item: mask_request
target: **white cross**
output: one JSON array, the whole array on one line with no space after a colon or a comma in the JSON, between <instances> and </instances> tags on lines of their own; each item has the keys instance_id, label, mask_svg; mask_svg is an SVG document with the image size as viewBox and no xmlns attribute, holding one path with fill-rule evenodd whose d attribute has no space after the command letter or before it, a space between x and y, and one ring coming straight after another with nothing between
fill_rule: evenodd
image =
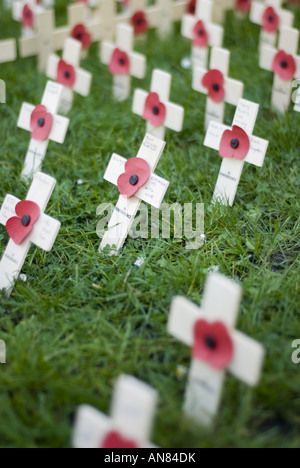
<instances>
[{"instance_id":1,"label":"white cross","mask_svg":"<svg viewBox=\"0 0 300 468\"><path fill-rule=\"evenodd\" d=\"M249 101L241 99L236 110L232 126L236 126L243 130L248 136L250 144L250 148L244 159L236 159L232 157L223 159L213 198L213 202L218 201L223 204L233 205L245 161L262 168L269 142L260 138L254 136L253 132L259 109L259 105ZM215 150L219 150L221 141L225 131L231 130L230 127L215 122L211 122L208 129L204 143L204 145ZM237 146L242 143L237 142Z\"/></svg>"},{"instance_id":2,"label":"white cross","mask_svg":"<svg viewBox=\"0 0 300 468\"><path fill-rule=\"evenodd\" d=\"M47 139L43 141L39 141L35 139L31 138L22 174L22 178L26 179L31 178L41 169L42 163L47 151L49 140L62 144L65 139L69 124L69 119L56 114L59 107L63 91L63 86L48 80L44 93L41 104L46 107L48 113L52 114L53 121L50 133ZM32 113L35 109L35 106L27 103L23 103L20 113L17 126L23 129L31 132L31 117Z\"/></svg>"},{"instance_id":3,"label":"white cross","mask_svg":"<svg viewBox=\"0 0 300 468\"><path fill-rule=\"evenodd\" d=\"M8 40L4 40L0 41L0 63L10 62L16 60L17 56L17 51L16 40L14 39L6 39Z\"/></svg>"},{"instance_id":4,"label":"white cross","mask_svg":"<svg viewBox=\"0 0 300 468\"><path fill-rule=\"evenodd\" d=\"M31 232L19 246L11 239L10 240L0 262L0 290L5 290L9 296L14 286L14 282L18 277L22 268L31 244L34 244L41 249L48 252L52 249L60 228L60 222L44 214L47 205L54 189L56 182L53 178L42 173L37 173L29 190L26 200L31 201L38 205L40 209L40 215ZM8 220L16 216L15 209L20 200L11 195L7 195L2 206L0 213L0 224L5 226Z\"/></svg>"},{"instance_id":5,"label":"white cross","mask_svg":"<svg viewBox=\"0 0 300 468\"><path fill-rule=\"evenodd\" d=\"M133 51L133 44L134 38L133 27L125 24L120 24L117 28L117 34L116 45L108 41L103 41L101 49L101 59L104 64L109 65L113 56L114 52L118 49L126 53L129 60L129 74L115 75L114 76L113 96L119 101L126 100L130 93L131 76L141 79L145 78L146 68L146 57Z\"/></svg>"},{"instance_id":6,"label":"white cross","mask_svg":"<svg viewBox=\"0 0 300 468\"><path fill-rule=\"evenodd\" d=\"M292 27L294 19L294 14L287 10L279 8L281 7L282 0L266 0L264 3L257 1L252 2L250 13L250 20L254 23L263 26L263 19L264 15L271 6L279 18L279 25L277 30L273 32L266 31L261 27L260 42L260 47L266 45L273 47L276 45L277 39L277 34L279 30L283 27Z\"/></svg>"},{"instance_id":7,"label":"white cross","mask_svg":"<svg viewBox=\"0 0 300 468\"><path fill-rule=\"evenodd\" d=\"M222 45L224 32L223 27L212 23L213 2L210 0L198 0L196 6L196 11L195 16L187 14L183 17L181 33L185 37L194 40L201 33L203 37L203 32L202 28L199 28L199 33L195 32L196 25L201 21L203 24L208 36L208 45L214 47L221 47ZM203 46L201 47L192 45L192 56L193 66L199 66L203 68L207 68L208 56L208 46Z\"/></svg>"},{"instance_id":8,"label":"white cross","mask_svg":"<svg viewBox=\"0 0 300 468\"><path fill-rule=\"evenodd\" d=\"M226 103L236 106L243 95L244 85L241 81L234 80L228 77L230 57L230 53L228 50L219 48L213 48L212 51L210 61L210 70L217 70L221 72L224 78L224 85L225 95L221 102L216 102L208 96L206 103L205 128L207 129L211 121L222 123L224 122L225 104ZM203 86L202 81L208 70L198 67L194 67L193 72L193 82L192 86L194 90L207 95L209 90Z\"/></svg>"},{"instance_id":9,"label":"white cross","mask_svg":"<svg viewBox=\"0 0 300 468\"><path fill-rule=\"evenodd\" d=\"M169 185L169 182L155 175L154 172L162 154L165 146L165 142L148 134L147 133L136 157L146 160L150 168L151 175L147 183L142 187L138 191L135 195L127 199L121 194L108 225L108 231L105 233L100 246L100 252L107 246L114 247L111 253L113 254L118 252L124 244L142 200L143 201L159 209ZM106 172L103 178L117 186L119 176L125 173L125 167L126 159L116 154L113 154Z\"/></svg>"},{"instance_id":10,"label":"white cross","mask_svg":"<svg viewBox=\"0 0 300 468\"><path fill-rule=\"evenodd\" d=\"M268 46L264 46L261 48L260 61L260 67L266 70L272 70L272 66L276 56L279 51L283 51L287 54L292 56L296 66L296 71L294 77L290 79L286 80L281 79L277 73L274 74L274 78L271 102L273 108L278 110L279 112L283 113L289 108L292 89L293 78L299 78L300 78L300 56L296 55L298 50L299 32L297 29L289 28L283 28L280 30L279 39L278 50Z\"/></svg>"},{"instance_id":11,"label":"white cross","mask_svg":"<svg viewBox=\"0 0 300 468\"><path fill-rule=\"evenodd\" d=\"M72 106L73 100L73 91L85 97L89 95L92 81L92 74L79 67L82 47L80 42L72 38L68 38L65 42L62 59L71 70L66 69L66 73L75 73L75 82L71 87L67 86L64 86L63 94L60 106L60 111L65 114L69 112ZM54 54L51 54L48 59L47 71L46 72L47 76L53 80L57 80L60 60L60 57Z\"/></svg>"},{"instance_id":12,"label":"white cross","mask_svg":"<svg viewBox=\"0 0 300 468\"><path fill-rule=\"evenodd\" d=\"M111 416L107 416L89 405L84 405L80 406L77 412L73 438L73 446L76 448L105 448L109 447L120 448L150 448L156 447L149 442L157 403L157 393L153 388L141 381L129 375L122 375L117 378L114 390L111 412Z\"/></svg>"},{"instance_id":13,"label":"white cross","mask_svg":"<svg viewBox=\"0 0 300 468\"><path fill-rule=\"evenodd\" d=\"M184 408L185 414L199 424L208 426L212 424L214 418L219 408L226 371L227 369L236 377L250 386L256 386L259 382L264 355L264 348L258 343L235 329L241 297L241 288L238 284L218 273L210 274L206 283L201 308L183 297L177 296L172 301L168 325L168 332L188 346L193 347L193 355L189 375L189 379L185 395ZM211 360L212 352L217 353L222 345L221 341L224 337L214 336L214 322L220 322L231 342L232 350L227 356L222 353L217 357L222 360L217 364ZM207 359L200 360L206 350L208 351ZM202 351L200 355L195 356L197 349ZM207 322L204 324L200 325L200 321Z\"/></svg>"},{"instance_id":14,"label":"white cross","mask_svg":"<svg viewBox=\"0 0 300 468\"><path fill-rule=\"evenodd\" d=\"M213 0L214 7L213 8L213 16L212 18L215 23L220 24L224 24L225 19L227 10L228 11L234 9L235 1L237 0Z\"/></svg>"},{"instance_id":15,"label":"white cross","mask_svg":"<svg viewBox=\"0 0 300 468\"><path fill-rule=\"evenodd\" d=\"M159 97L159 101L165 106L166 114L164 122L159 126L154 126L147 120L147 133L163 140L165 135L165 127L178 132L182 130L184 115L184 108L169 101L172 76L168 73L157 69L153 71L151 85L151 93L156 93ZM136 89L134 95L132 111L138 115L143 116L147 99L150 94L140 89Z\"/></svg>"},{"instance_id":16,"label":"white cross","mask_svg":"<svg viewBox=\"0 0 300 468\"><path fill-rule=\"evenodd\" d=\"M94 41L113 41L115 38L116 27L119 22L123 22L127 20L127 16L117 15L117 7L116 0L101 0L92 17L88 24L88 28L92 36Z\"/></svg>"}]
</instances>

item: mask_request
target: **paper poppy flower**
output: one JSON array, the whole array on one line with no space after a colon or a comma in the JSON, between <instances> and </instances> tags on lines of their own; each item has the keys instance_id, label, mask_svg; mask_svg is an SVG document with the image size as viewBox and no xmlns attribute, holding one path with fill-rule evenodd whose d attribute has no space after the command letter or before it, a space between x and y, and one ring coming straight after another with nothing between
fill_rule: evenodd
<instances>
[{"instance_id":1,"label":"paper poppy flower","mask_svg":"<svg viewBox=\"0 0 300 468\"><path fill-rule=\"evenodd\" d=\"M271 6L265 9L262 19L262 27L264 31L272 33L273 32L277 32L277 31L279 27L279 17L273 7L272 8Z\"/></svg>"},{"instance_id":2,"label":"paper poppy flower","mask_svg":"<svg viewBox=\"0 0 300 468\"><path fill-rule=\"evenodd\" d=\"M196 0L190 0L187 5L187 13L193 15L195 14L196 8Z\"/></svg>"},{"instance_id":3,"label":"paper poppy flower","mask_svg":"<svg viewBox=\"0 0 300 468\"><path fill-rule=\"evenodd\" d=\"M236 159L240 160L244 159L247 155L250 149L250 141L249 137L245 131L241 128L237 126L233 126L232 130L226 130L223 134L220 145L219 152L220 156L224 158L230 158L232 157Z\"/></svg>"},{"instance_id":4,"label":"paper poppy flower","mask_svg":"<svg viewBox=\"0 0 300 468\"><path fill-rule=\"evenodd\" d=\"M91 35L88 31L84 24L77 24L73 29L71 33L71 37L81 42L82 46L82 49L85 50L89 48L92 42Z\"/></svg>"},{"instance_id":5,"label":"paper poppy flower","mask_svg":"<svg viewBox=\"0 0 300 468\"><path fill-rule=\"evenodd\" d=\"M116 75L128 75L130 70L130 60L128 54L124 51L123 51L118 48L116 48L113 53L108 67L111 74Z\"/></svg>"},{"instance_id":6,"label":"paper poppy flower","mask_svg":"<svg viewBox=\"0 0 300 468\"><path fill-rule=\"evenodd\" d=\"M237 0L236 3L236 10L242 12L249 12L251 7L251 0Z\"/></svg>"},{"instance_id":7,"label":"paper poppy flower","mask_svg":"<svg viewBox=\"0 0 300 468\"><path fill-rule=\"evenodd\" d=\"M32 131L32 138L39 141L43 141L47 139L50 133L52 126L53 122L53 118L52 114L48 113L46 107L42 105L38 105L34 110L31 115L30 123L30 127Z\"/></svg>"},{"instance_id":8,"label":"paper poppy flower","mask_svg":"<svg viewBox=\"0 0 300 468\"><path fill-rule=\"evenodd\" d=\"M25 3L22 13L22 23L24 28L33 28L34 22L34 16L33 12L30 7L26 4Z\"/></svg>"},{"instance_id":9,"label":"paper poppy flower","mask_svg":"<svg viewBox=\"0 0 300 468\"><path fill-rule=\"evenodd\" d=\"M234 352L234 346L230 335L225 325L221 322L208 323L206 320L198 320L194 326L194 342L192 350L193 357L198 360L206 362L213 368L219 370L228 367L233 358Z\"/></svg>"},{"instance_id":10,"label":"paper poppy flower","mask_svg":"<svg viewBox=\"0 0 300 468\"><path fill-rule=\"evenodd\" d=\"M39 206L35 203L31 201L21 201L16 205L15 212L17 216L9 219L6 224L6 228L9 235L12 240L18 245L22 243L32 231L34 225L40 216L40 210Z\"/></svg>"},{"instance_id":11,"label":"paper poppy flower","mask_svg":"<svg viewBox=\"0 0 300 468\"><path fill-rule=\"evenodd\" d=\"M224 77L222 73L218 70L212 69L207 72L204 76L202 80L202 85L206 88L208 89L208 94L209 98L218 103L222 101L224 97L225 93L224 86Z\"/></svg>"},{"instance_id":12,"label":"paper poppy flower","mask_svg":"<svg viewBox=\"0 0 300 468\"><path fill-rule=\"evenodd\" d=\"M159 101L159 95L154 92L150 92L146 100L142 118L149 121L153 127L157 127L161 126L164 122L166 117L166 108L164 104Z\"/></svg>"},{"instance_id":13,"label":"paper poppy flower","mask_svg":"<svg viewBox=\"0 0 300 468\"><path fill-rule=\"evenodd\" d=\"M59 62L57 70L57 76L56 81L61 84L72 88L74 86L76 78L76 72L73 66L68 64L62 59Z\"/></svg>"},{"instance_id":14,"label":"paper poppy flower","mask_svg":"<svg viewBox=\"0 0 300 468\"><path fill-rule=\"evenodd\" d=\"M193 32L193 37L192 44L197 47L207 47L208 45L208 34L205 27L204 22L200 20L201 21L198 21L194 27Z\"/></svg>"},{"instance_id":15,"label":"paper poppy flower","mask_svg":"<svg viewBox=\"0 0 300 468\"><path fill-rule=\"evenodd\" d=\"M128 448L132 449L134 448L138 448L138 445L133 441L124 438L116 431L110 431L105 437L102 443L101 448Z\"/></svg>"},{"instance_id":16,"label":"paper poppy flower","mask_svg":"<svg viewBox=\"0 0 300 468\"><path fill-rule=\"evenodd\" d=\"M134 29L134 32L136 35L145 33L149 28L149 25L145 12L141 10L139 10L134 13L131 19L131 23Z\"/></svg>"},{"instance_id":17,"label":"paper poppy flower","mask_svg":"<svg viewBox=\"0 0 300 468\"><path fill-rule=\"evenodd\" d=\"M272 67L272 71L277 74L278 74L281 79L286 81L291 80L295 76L296 70L296 64L294 59L292 55L290 55L286 54L283 50L280 50L276 55L273 62Z\"/></svg>"},{"instance_id":18,"label":"paper poppy flower","mask_svg":"<svg viewBox=\"0 0 300 468\"><path fill-rule=\"evenodd\" d=\"M125 167L125 173L121 175L118 179L117 184L120 194L127 199L131 197L142 187L146 184L150 177L151 173L150 167L148 163L144 159L140 158L131 158L126 162Z\"/></svg>"}]
</instances>

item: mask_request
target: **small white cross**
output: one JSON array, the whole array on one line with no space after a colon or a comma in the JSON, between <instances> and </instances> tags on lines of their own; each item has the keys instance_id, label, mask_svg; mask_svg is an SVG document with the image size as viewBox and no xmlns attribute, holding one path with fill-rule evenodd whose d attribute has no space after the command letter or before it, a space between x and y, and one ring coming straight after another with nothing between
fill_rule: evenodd
<instances>
[{"instance_id":1,"label":"small white cross","mask_svg":"<svg viewBox=\"0 0 300 468\"><path fill-rule=\"evenodd\" d=\"M214 47L221 47L222 45L224 32L223 27L212 23L213 2L210 0L198 0L196 6L196 11L195 16L187 14L183 17L181 33L184 37L190 39L194 42L200 39L204 41L203 45L192 45L192 56L193 66L198 66L203 68L207 67L209 46Z\"/></svg>"},{"instance_id":2,"label":"small white cross","mask_svg":"<svg viewBox=\"0 0 300 468\"><path fill-rule=\"evenodd\" d=\"M280 78L279 74L275 73L274 78L271 102L272 107L282 113L284 113L288 108L290 104L293 79L296 78L300 78L300 56L297 55L299 36L299 31L296 29L283 27L280 31L278 49L267 46L263 46L261 49L260 60L260 68L267 70L272 71L273 65L275 63L276 59L282 51L289 56L291 56L295 67L295 73L291 72L291 77L284 79ZM283 61L287 66L286 57Z\"/></svg>"},{"instance_id":3,"label":"small white cross","mask_svg":"<svg viewBox=\"0 0 300 468\"><path fill-rule=\"evenodd\" d=\"M113 397L111 412L111 416L107 416L89 405L84 405L80 406L77 412L73 438L73 446L76 448L150 448L156 447L149 442L157 403L157 393L153 388L141 381L129 375L121 375L116 382Z\"/></svg>"},{"instance_id":4,"label":"small white cross","mask_svg":"<svg viewBox=\"0 0 300 468\"><path fill-rule=\"evenodd\" d=\"M252 22L261 26L260 43L260 47L267 45L273 47L276 45L277 39L277 34L279 30L283 27L292 27L294 20L294 14L287 10L279 8L281 7L282 0L266 0L264 3L257 1L252 2L250 13L250 19ZM274 25L274 31L267 31L268 27L264 26L264 17L266 17L266 25ZM277 21L278 21L278 27L275 29Z\"/></svg>"},{"instance_id":5,"label":"small white cross","mask_svg":"<svg viewBox=\"0 0 300 468\"><path fill-rule=\"evenodd\" d=\"M256 386L259 382L264 355L264 348L258 343L235 329L241 297L241 288L238 284L218 273L210 274L206 283L201 308L183 297L177 296L172 301L168 325L168 332L173 336L192 348L192 361L189 373L189 379L185 395L184 408L185 414L197 423L207 426L211 425L219 408L226 371L227 369L236 377L250 386Z\"/></svg>"},{"instance_id":6,"label":"small white cross","mask_svg":"<svg viewBox=\"0 0 300 468\"><path fill-rule=\"evenodd\" d=\"M124 244L142 200L143 201L159 209L169 185L169 182L155 175L154 172L162 154L165 146L165 142L146 133L146 135L137 156L147 162L150 168L150 177L146 183L130 198L126 198L121 194L108 225L108 231L105 233L100 246L100 252L107 246L111 246L113 249L111 253L114 254L118 252ZM104 176L104 179L116 185L120 176L125 173L125 169L126 159L116 154L113 154L106 172ZM133 177L137 174L131 174Z\"/></svg>"},{"instance_id":7,"label":"small white cross","mask_svg":"<svg viewBox=\"0 0 300 468\"><path fill-rule=\"evenodd\" d=\"M134 38L133 27L125 24L120 24L117 28L117 34L116 45L108 41L103 41L101 49L101 62L109 66L111 64L116 54L121 51L122 55L117 61L128 61L128 69L122 74L114 74L114 81L113 92L114 98L120 101L126 100L130 93L131 81L131 76L141 79L145 78L146 68L146 57L133 51L133 44Z\"/></svg>"},{"instance_id":8,"label":"small white cross","mask_svg":"<svg viewBox=\"0 0 300 468\"><path fill-rule=\"evenodd\" d=\"M119 22L126 21L127 16L123 18L123 15L117 15L117 5L116 0L101 0L92 17L88 24L88 28L94 40L100 42L104 40L109 41L113 41L115 38L116 27Z\"/></svg>"},{"instance_id":9,"label":"small white cross","mask_svg":"<svg viewBox=\"0 0 300 468\"><path fill-rule=\"evenodd\" d=\"M135 90L132 109L135 114L146 117L145 112L147 105L147 99L155 92L158 96L158 101L154 106L152 112L160 113L161 112L165 113L165 118L160 125L152 125L150 120L147 120L147 133L163 140L165 135L165 127L178 132L182 130L184 115L184 108L169 101L172 76L168 73L157 69L153 71L151 85L151 92L150 94L140 89ZM158 108L163 104L162 109Z\"/></svg>"},{"instance_id":10,"label":"small white cross","mask_svg":"<svg viewBox=\"0 0 300 468\"><path fill-rule=\"evenodd\" d=\"M224 157L222 163L213 198L213 202L217 201L223 204L233 205L245 161L262 168L269 142L260 138L254 136L253 132L259 109L259 105L249 101L241 99L238 104L232 125L243 130L249 143L248 152L243 158L239 159L232 157ZM231 128L219 123L211 122L208 129L204 143L205 146L220 151L220 145L225 133L231 130ZM242 146L243 142L240 141L233 136L231 143L231 147L236 149Z\"/></svg>"},{"instance_id":11,"label":"small white cross","mask_svg":"<svg viewBox=\"0 0 300 468\"><path fill-rule=\"evenodd\" d=\"M37 173L29 190L26 200L34 202L40 208L40 215L31 232L19 246L11 239L10 240L0 262L0 290L6 290L8 296L10 295L14 285L14 281L18 278L22 268L31 244L35 244L39 248L48 252L52 249L60 228L60 222L44 214L47 205L54 189L56 182L53 178L42 173ZM10 219L16 216L16 207L20 200L11 195L7 195L2 206L0 213L0 224L5 226Z\"/></svg>"},{"instance_id":12,"label":"small white cross","mask_svg":"<svg viewBox=\"0 0 300 468\"><path fill-rule=\"evenodd\" d=\"M12 4L12 13L14 21L22 22L26 13L25 9L27 9L27 14L32 15L32 19L33 23L32 27L28 27L23 25L22 32L23 37L31 37L34 33L34 28L36 20L36 15L45 11L43 5L38 4L37 0L14 0Z\"/></svg>"},{"instance_id":13,"label":"small white cross","mask_svg":"<svg viewBox=\"0 0 300 468\"><path fill-rule=\"evenodd\" d=\"M63 95L61 100L60 111L65 114L69 112L72 106L73 100L73 91L85 97L89 95L91 87L92 78L92 74L79 67L82 47L80 42L72 38L67 38L65 44L62 59L63 60L65 69L64 76L74 78L74 83L72 82L71 86L64 85ZM60 57L54 54L51 54L48 59L47 69L46 73L48 77L56 81L60 82L59 68L62 63Z\"/></svg>"},{"instance_id":14,"label":"small white cross","mask_svg":"<svg viewBox=\"0 0 300 468\"><path fill-rule=\"evenodd\" d=\"M17 56L17 49L16 40L14 39L6 39L8 40L4 40L0 41L0 63L10 62L16 60Z\"/></svg>"},{"instance_id":15,"label":"small white cross","mask_svg":"<svg viewBox=\"0 0 300 468\"><path fill-rule=\"evenodd\" d=\"M47 138L42 141L32 138L31 139L25 161L22 177L25 179L32 178L41 169L42 163L47 151L49 140L62 144L65 139L69 124L69 119L56 114L59 107L63 91L63 86L48 80L44 93L41 104L46 108L48 113L52 115L53 120L51 130ZM36 107L27 103L23 103L20 113L17 126L23 129L31 132L31 118L32 114Z\"/></svg>"},{"instance_id":16,"label":"small white cross","mask_svg":"<svg viewBox=\"0 0 300 468\"><path fill-rule=\"evenodd\" d=\"M222 123L224 122L225 104L226 103L236 106L243 95L244 85L241 81L234 80L228 77L230 57L230 53L228 50L219 48L213 48L212 51L210 61L210 69L209 71L203 68L198 67L194 67L193 72L193 89L201 93L208 95L209 91L202 83L204 77L213 70L217 70L222 73L224 81L223 86L218 83L212 86L222 87L223 87L225 92L224 97L221 101L217 102L208 96L206 102L205 129L207 129L211 121Z\"/></svg>"}]
</instances>

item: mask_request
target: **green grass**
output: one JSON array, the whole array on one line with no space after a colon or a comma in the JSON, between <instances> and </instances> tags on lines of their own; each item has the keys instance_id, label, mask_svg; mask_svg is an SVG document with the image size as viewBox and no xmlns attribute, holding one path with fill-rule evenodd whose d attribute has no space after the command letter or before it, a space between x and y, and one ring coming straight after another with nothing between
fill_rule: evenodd
<instances>
[{"instance_id":1,"label":"green grass","mask_svg":"<svg viewBox=\"0 0 300 468\"><path fill-rule=\"evenodd\" d=\"M258 27L246 20L236 20L231 12L227 18L225 44L232 51L230 75L245 82L245 97L261 104L255 135L271 140L264 167L260 169L245 164L234 207L230 208L210 204L221 161L217 153L203 146L205 97L191 90L191 72L180 69L180 60L190 52L190 42L180 37L178 25L175 35L162 43L152 31L145 41L138 41L136 47L148 56L147 77L142 81L133 80L133 86L148 89L153 66L161 68L173 74L172 99L186 108L184 128L180 134L168 132L166 149L156 172L171 182L165 202L206 203L205 225L206 243L201 250L187 251L183 242L175 240L128 240L120 255L112 258L98 253L100 240L96 233L96 208L102 202L117 202L117 189L102 179L112 152L128 157L135 156L145 132L144 121L131 113L131 99L124 103L115 103L111 97L112 78L98 60L96 44L82 66L94 74L92 94L86 99L76 97L70 116L70 129L64 145L51 143L42 170L57 179L57 186L46 211L63 223L53 251L47 254L32 247L23 269L28 278L27 283L18 281L11 297L1 296L0 315L0 337L7 343L7 364L0 367L0 447L69 447L74 412L79 404L90 403L107 414L115 378L122 372L132 374L155 387L161 396L152 441L163 447L300 447L300 367L291 362L291 342L300 337L299 310L299 162L300 115L291 109L284 117L270 111L272 74L258 69ZM171 299L178 293L200 304L208 268L217 264L222 273L239 281L243 287L243 299L238 322L239 329L262 343L267 352L261 384L254 392L229 375L225 385L222 404L213 432L205 432L184 419L181 410L186 379L179 380L176 374L176 365L190 366L190 350L167 334L166 327ZM0 77L7 82L7 104L0 107L1 116L0 201L8 192L24 199L27 189L19 179L30 136L16 126L18 114L23 101L39 104L47 79L36 71L35 58L2 65ZM1 17L1 37L17 36L20 29L5 12ZM128 272L139 255L147 259L142 269L134 267L125 282ZM8 237L3 226L0 230L0 255L6 246ZM61 25L65 19L64 2L59 1L58 16ZM226 122L231 123L234 110L228 107ZM300 8L296 10L296 25L300 25ZM83 179L83 185L77 185L77 179Z\"/></svg>"}]
</instances>

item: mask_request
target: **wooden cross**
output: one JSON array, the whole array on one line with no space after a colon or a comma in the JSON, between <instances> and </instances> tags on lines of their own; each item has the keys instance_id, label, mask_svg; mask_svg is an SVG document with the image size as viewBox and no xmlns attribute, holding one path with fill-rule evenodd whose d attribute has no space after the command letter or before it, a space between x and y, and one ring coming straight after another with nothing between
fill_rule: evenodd
<instances>
[{"instance_id":1,"label":"wooden cross","mask_svg":"<svg viewBox=\"0 0 300 468\"><path fill-rule=\"evenodd\" d=\"M241 288L238 284L218 273L209 274L206 284L201 308L180 296L175 297L172 302L168 325L168 332L173 336L192 348L192 361L189 373L189 379L185 395L184 410L186 415L200 425L210 426L219 408L225 376L227 370L236 377L250 386L256 386L259 382L264 355L264 348L258 343L235 329L241 297Z\"/></svg>"},{"instance_id":2,"label":"wooden cross","mask_svg":"<svg viewBox=\"0 0 300 468\"><path fill-rule=\"evenodd\" d=\"M88 28L92 36L94 41L114 41L115 37L117 24L121 22L127 21L127 15L117 15L117 7L116 0L101 0L93 15L92 19L88 22Z\"/></svg>"},{"instance_id":3,"label":"wooden cross","mask_svg":"<svg viewBox=\"0 0 300 468\"><path fill-rule=\"evenodd\" d=\"M147 122L147 133L163 140L165 135L165 128L180 132L183 126L184 112L184 108L169 101L170 96L171 80L172 78L170 74L157 69L153 71L151 85L151 91L148 93L140 89L135 90L132 109L134 113L143 117Z\"/></svg>"},{"instance_id":4,"label":"wooden cross","mask_svg":"<svg viewBox=\"0 0 300 468\"><path fill-rule=\"evenodd\" d=\"M214 47L221 47L222 45L224 32L223 27L212 23L213 2L210 0L198 0L196 7L196 11L195 15L189 15L191 14L184 15L183 19L181 32L183 36L192 40L192 58L193 66L198 66L203 68L207 68L209 46Z\"/></svg>"},{"instance_id":5,"label":"wooden cross","mask_svg":"<svg viewBox=\"0 0 300 468\"><path fill-rule=\"evenodd\" d=\"M126 100L130 93L131 83L131 76L141 79L145 77L146 69L146 57L133 51L133 44L134 38L133 27L125 24L120 24L117 28L117 33L116 44L108 41L103 41L101 49L101 62L109 66L110 71L114 77L113 93L115 100L122 101Z\"/></svg>"},{"instance_id":6,"label":"wooden cross","mask_svg":"<svg viewBox=\"0 0 300 468\"><path fill-rule=\"evenodd\" d=\"M108 225L108 231L105 233L100 246L100 252L107 246L111 246L113 254L117 253L122 247L127 237L142 200L143 201L159 209L169 185L169 182L155 175L154 172L162 154L165 146L165 142L148 134L146 134L136 158L131 159L126 162L126 159L116 154L113 154L106 172L103 178L119 187L120 196ZM121 195L120 184L125 176L126 190L125 195ZM135 171L137 161L143 170L138 169ZM128 169L128 166L133 164L134 169ZM135 194L131 196L130 192L135 190ZM140 159L145 161L142 165Z\"/></svg>"},{"instance_id":7,"label":"wooden cross","mask_svg":"<svg viewBox=\"0 0 300 468\"><path fill-rule=\"evenodd\" d=\"M69 112L72 106L73 100L73 91L85 97L89 95L92 81L92 74L79 67L82 47L80 42L71 38L67 38L65 44L62 59L58 56L54 54L51 54L48 59L48 64L46 73L48 77L56 81L64 86L62 99L61 97L60 111L65 114Z\"/></svg>"},{"instance_id":8,"label":"wooden cross","mask_svg":"<svg viewBox=\"0 0 300 468\"><path fill-rule=\"evenodd\" d=\"M84 405L80 406L77 412L73 438L73 446L76 448L150 448L155 446L149 442L155 412L157 403L157 393L153 388L141 381L129 375L122 375L117 379L114 391L110 418L89 405Z\"/></svg>"},{"instance_id":9,"label":"wooden cross","mask_svg":"<svg viewBox=\"0 0 300 468\"><path fill-rule=\"evenodd\" d=\"M0 224L6 226L11 238L3 255L0 264L0 290L6 290L8 297L11 293L14 285L14 281L18 278L32 243L41 249L48 252L52 249L60 228L60 222L44 214L46 207L54 189L56 182L53 178L42 173L37 173L29 190L26 200L34 203L38 208L30 206L22 206L23 202L11 195L7 195L2 206L0 213ZM34 213L34 218L29 215L33 209ZM20 243L20 236L26 236ZM26 209L29 210L27 215ZM27 233L22 233L27 230Z\"/></svg>"},{"instance_id":10,"label":"wooden cross","mask_svg":"<svg viewBox=\"0 0 300 468\"><path fill-rule=\"evenodd\" d=\"M223 204L233 205L245 161L262 168L264 161L268 146L268 141L253 136L253 132L259 109L259 105L249 101L241 99L238 104L233 122L232 129L220 123L211 122L208 129L204 143L207 147L218 150L223 159L213 198L213 202L217 201Z\"/></svg>"},{"instance_id":11,"label":"wooden cross","mask_svg":"<svg viewBox=\"0 0 300 468\"><path fill-rule=\"evenodd\" d=\"M250 15L250 19L252 22L261 26L260 43L260 47L267 45L272 47L276 46L277 40L277 32L283 27L293 27L294 14L287 10L281 8L282 0L267 0L264 2L254 1L251 6Z\"/></svg>"},{"instance_id":12,"label":"wooden cross","mask_svg":"<svg viewBox=\"0 0 300 468\"><path fill-rule=\"evenodd\" d=\"M214 3L213 9L213 13L212 17L213 21L214 22L218 24L224 24L227 10L231 10L234 8L235 0L213 0L213 5Z\"/></svg>"},{"instance_id":13,"label":"wooden cross","mask_svg":"<svg viewBox=\"0 0 300 468\"><path fill-rule=\"evenodd\" d=\"M23 103L18 120L18 127L28 131L32 132L32 136L26 158L22 176L25 180L34 176L41 169L42 163L47 151L49 140L62 144L65 139L69 124L69 119L56 114L58 110L63 92L63 86L54 82L48 81L43 96L41 106L36 107L27 103ZM39 136L35 137L35 132L40 129L49 129L45 136ZM37 110L38 114L36 123L34 120ZM41 114L38 113L42 105Z\"/></svg>"},{"instance_id":14,"label":"wooden cross","mask_svg":"<svg viewBox=\"0 0 300 468\"><path fill-rule=\"evenodd\" d=\"M236 106L243 95L244 85L241 81L234 80L228 77L230 57L230 53L228 50L219 48L213 48L212 51L210 61L210 70L198 67L194 67L193 72L193 82L192 86L194 90L207 95L205 121L205 129L207 130L210 122L213 121L223 123L226 103Z\"/></svg>"},{"instance_id":15,"label":"wooden cross","mask_svg":"<svg viewBox=\"0 0 300 468\"><path fill-rule=\"evenodd\" d=\"M8 40L4 40L0 41L0 63L10 62L16 60L17 56L17 51L16 40L14 39L6 39Z\"/></svg>"},{"instance_id":16,"label":"wooden cross","mask_svg":"<svg viewBox=\"0 0 300 468\"><path fill-rule=\"evenodd\" d=\"M280 31L278 49L267 46L263 46L261 49L260 60L260 68L274 72L274 78L271 102L272 107L282 113L284 113L288 108L290 103L293 79L296 78L300 78L300 56L295 55L297 54L299 36L299 31L296 29L283 27Z\"/></svg>"}]
</instances>

